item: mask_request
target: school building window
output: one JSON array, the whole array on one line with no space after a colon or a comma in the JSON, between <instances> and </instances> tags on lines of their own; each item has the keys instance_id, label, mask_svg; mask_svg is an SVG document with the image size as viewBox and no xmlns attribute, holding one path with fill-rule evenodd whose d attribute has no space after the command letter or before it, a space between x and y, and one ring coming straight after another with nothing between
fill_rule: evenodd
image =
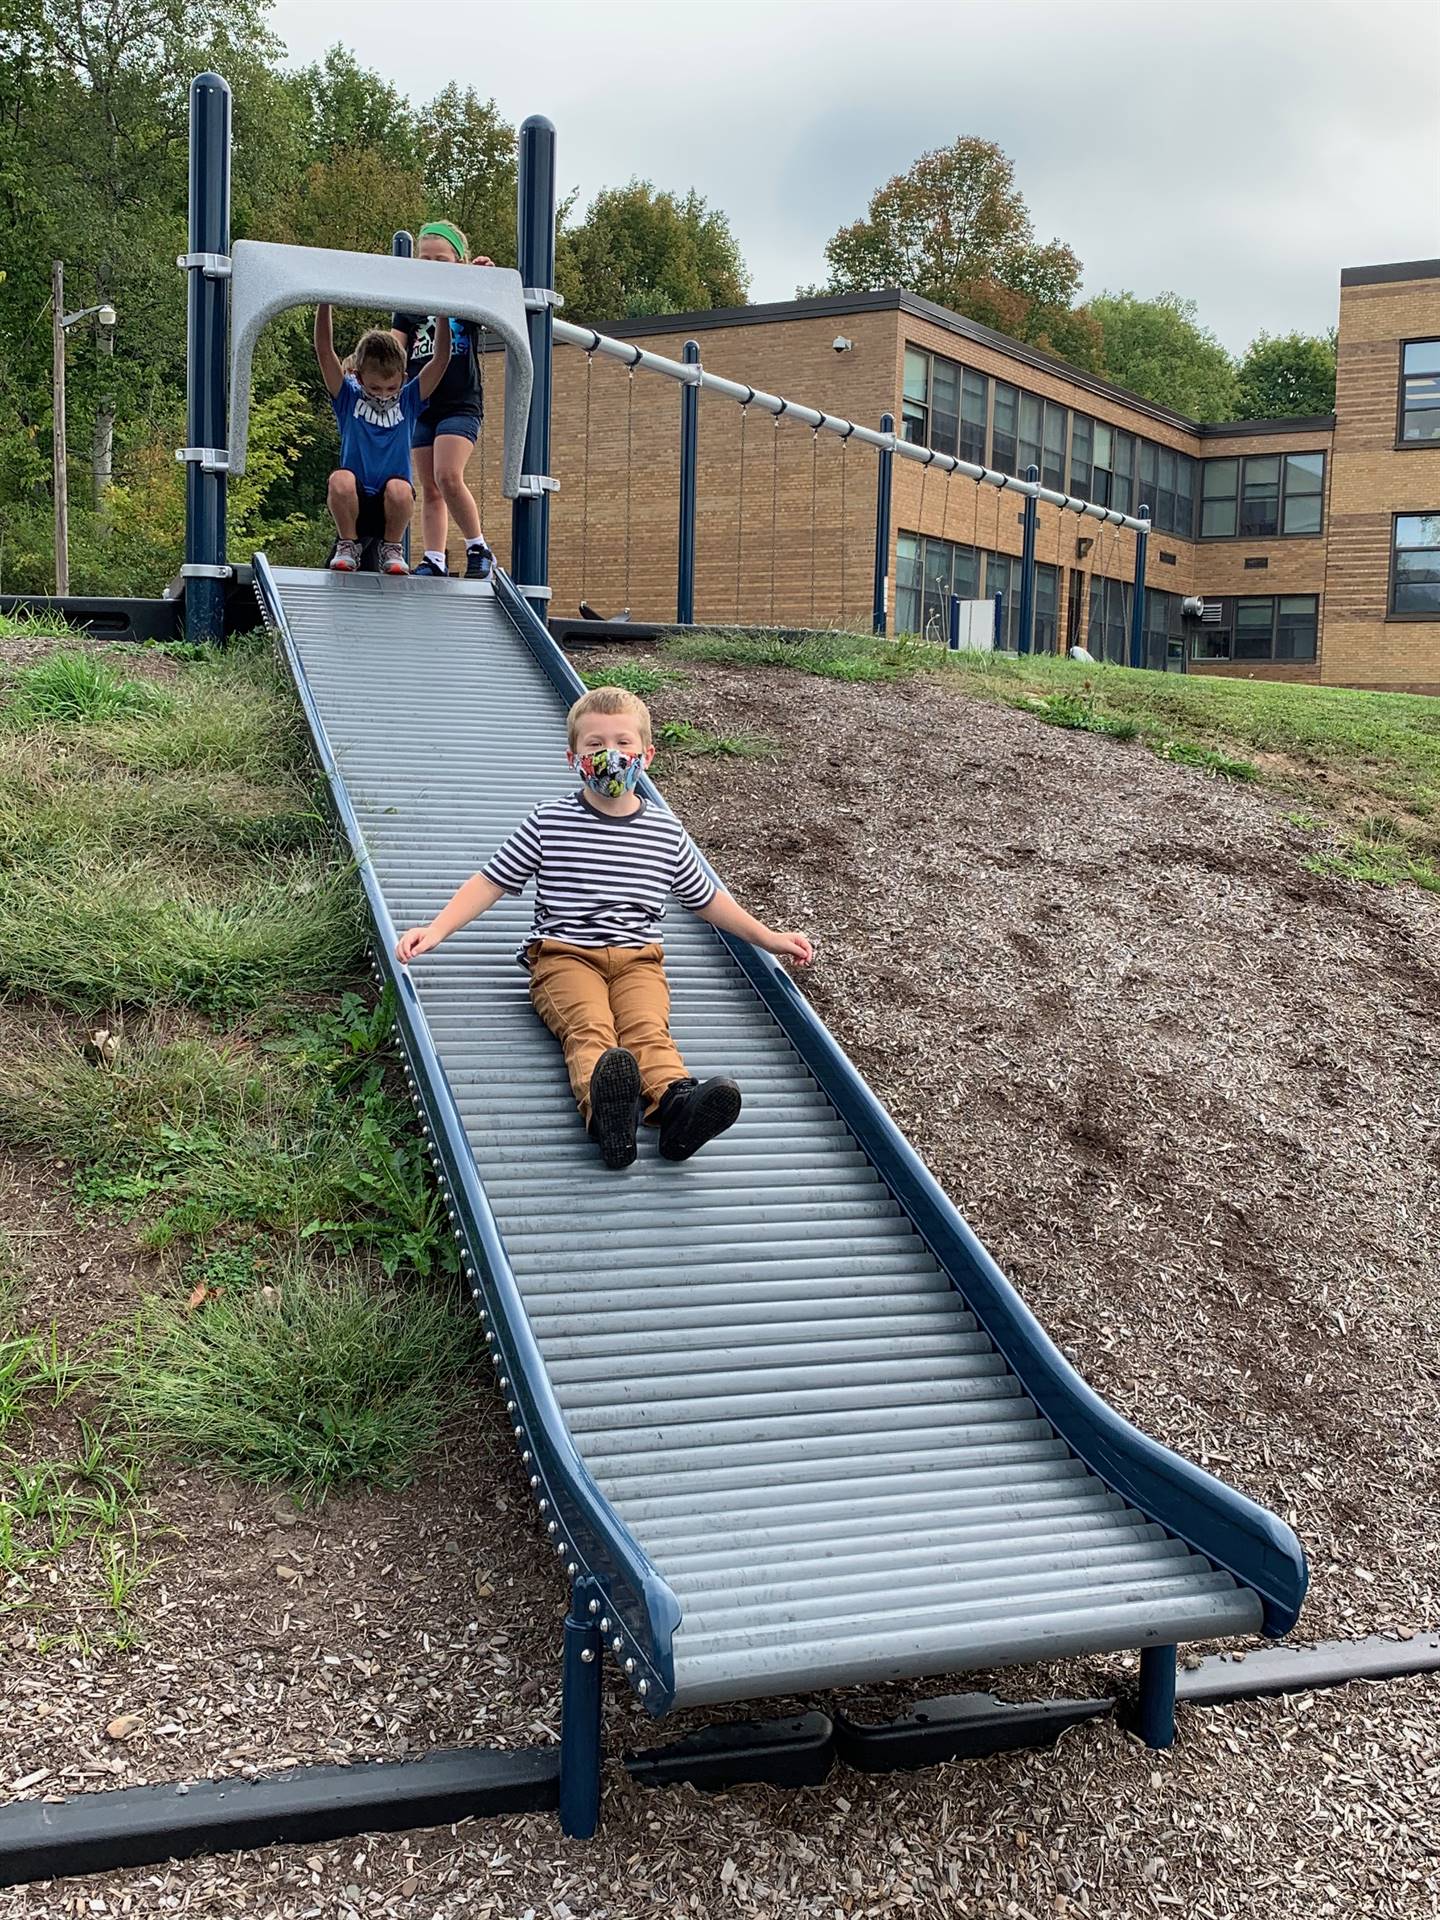
<instances>
[{"instance_id":1,"label":"school building window","mask_svg":"<svg viewBox=\"0 0 1440 1920\"><path fill-rule=\"evenodd\" d=\"M1153 526L1158 531L1190 539L1193 535L1194 461L1188 456L1146 440L1140 440L1138 453L1137 482L1138 504L1150 506Z\"/></svg>"},{"instance_id":2,"label":"school building window","mask_svg":"<svg viewBox=\"0 0 1440 1920\"><path fill-rule=\"evenodd\" d=\"M1017 557L902 531L897 541L896 630L942 641L948 637L950 596L966 599L992 599L998 592L1002 598L1001 646L1014 650L1018 645L1021 563ZM1060 577L1055 567L1037 562L1035 588L1035 649L1055 651Z\"/></svg>"},{"instance_id":3,"label":"school building window","mask_svg":"<svg viewBox=\"0 0 1440 1920\"><path fill-rule=\"evenodd\" d=\"M1196 661L1209 661L1305 663L1315 660L1318 629L1318 596L1248 596L1222 599L1219 622L1206 622L1192 638L1191 657Z\"/></svg>"},{"instance_id":4,"label":"school building window","mask_svg":"<svg viewBox=\"0 0 1440 1920\"><path fill-rule=\"evenodd\" d=\"M1321 533L1325 456L1318 452L1222 458L1203 461L1200 537L1205 538L1266 538Z\"/></svg>"},{"instance_id":5,"label":"school building window","mask_svg":"<svg viewBox=\"0 0 1440 1920\"><path fill-rule=\"evenodd\" d=\"M1132 583L1092 575L1090 582L1089 611L1086 646L1096 660L1120 665L1128 663L1130 625L1133 597Z\"/></svg>"},{"instance_id":6,"label":"school building window","mask_svg":"<svg viewBox=\"0 0 1440 1920\"><path fill-rule=\"evenodd\" d=\"M1402 348L1402 366L1398 441L1403 445L1440 443L1440 340L1406 342Z\"/></svg>"},{"instance_id":7,"label":"school building window","mask_svg":"<svg viewBox=\"0 0 1440 1920\"><path fill-rule=\"evenodd\" d=\"M1440 620L1440 512L1395 515L1392 546L1390 609L1391 615Z\"/></svg>"}]
</instances>

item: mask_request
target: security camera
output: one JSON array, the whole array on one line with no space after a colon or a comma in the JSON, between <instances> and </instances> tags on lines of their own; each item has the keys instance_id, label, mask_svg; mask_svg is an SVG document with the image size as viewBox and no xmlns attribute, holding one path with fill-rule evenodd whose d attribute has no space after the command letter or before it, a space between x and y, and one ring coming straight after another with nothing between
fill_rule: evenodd
<instances>
[{"instance_id":1,"label":"security camera","mask_svg":"<svg viewBox=\"0 0 1440 1920\"><path fill-rule=\"evenodd\" d=\"M836 354L851 351L854 345L853 340L843 335L837 335L831 344Z\"/></svg>"}]
</instances>

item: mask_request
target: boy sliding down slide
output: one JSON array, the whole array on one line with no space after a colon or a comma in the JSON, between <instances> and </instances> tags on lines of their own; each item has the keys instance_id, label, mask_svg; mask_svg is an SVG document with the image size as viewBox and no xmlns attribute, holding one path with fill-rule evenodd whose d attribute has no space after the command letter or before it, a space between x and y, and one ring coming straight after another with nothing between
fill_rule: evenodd
<instances>
[{"instance_id":1,"label":"boy sliding down slide","mask_svg":"<svg viewBox=\"0 0 1440 1920\"><path fill-rule=\"evenodd\" d=\"M681 1162L735 1122L741 1109L741 1090L728 1076L699 1083L689 1075L671 1037L660 925L670 893L714 927L807 966L814 956L811 941L801 932L774 932L747 914L706 876L691 839L675 817L648 804L634 789L654 755L650 716L643 702L623 689L608 686L587 692L569 711L567 760L584 782L580 791L538 807L428 925L402 934L395 957L406 965L535 878L534 922L518 956L531 973L531 1003L561 1043L579 1111L608 1168L621 1169L634 1161L641 1102L647 1123L658 1124L660 1156Z\"/></svg>"},{"instance_id":2,"label":"boy sliding down slide","mask_svg":"<svg viewBox=\"0 0 1440 1920\"><path fill-rule=\"evenodd\" d=\"M381 570L388 574L408 574L401 541L414 507L410 441L421 409L442 378L450 359L449 322L443 321L434 353L422 374L406 381L406 356L391 331L371 329L362 336L353 355L354 372L345 371L334 351L331 307L318 305L313 336L317 360L331 398L340 436L340 465L330 476L326 499L339 536L330 569L344 572L355 571L361 562L361 521L372 523L378 513L382 521Z\"/></svg>"}]
</instances>

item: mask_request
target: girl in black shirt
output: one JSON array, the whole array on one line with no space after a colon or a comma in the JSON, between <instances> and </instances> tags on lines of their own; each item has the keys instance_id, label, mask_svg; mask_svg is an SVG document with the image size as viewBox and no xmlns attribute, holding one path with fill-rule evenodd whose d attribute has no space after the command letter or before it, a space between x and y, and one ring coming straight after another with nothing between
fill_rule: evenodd
<instances>
[{"instance_id":1,"label":"girl in black shirt","mask_svg":"<svg viewBox=\"0 0 1440 1920\"><path fill-rule=\"evenodd\" d=\"M448 521L452 514L466 545L465 578L488 578L495 559L483 536L477 504L465 480L466 467L478 437L483 408L483 392L478 351L479 329L473 322L451 319L451 362L415 425L412 447L414 470L421 489L424 556L414 573L445 576ZM416 377L427 366L434 351L436 317L396 312L392 327L407 355L407 378ZM438 220L421 227L417 247L420 259L461 263L470 259L465 235L450 222ZM474 265L493 266L489 257L479 256Z\"/></svg>"}]
</instances>

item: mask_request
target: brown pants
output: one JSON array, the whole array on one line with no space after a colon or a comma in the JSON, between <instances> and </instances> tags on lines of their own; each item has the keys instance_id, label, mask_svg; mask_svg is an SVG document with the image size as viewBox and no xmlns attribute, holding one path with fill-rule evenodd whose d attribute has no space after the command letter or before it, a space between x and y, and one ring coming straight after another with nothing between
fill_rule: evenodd
<instances>
[{"instance_id":1,"label":"brown pants","mask_svg":"<svg viewBox=\"0 0 1440 1920\"><path fill-rule=\"evenodd\" d=\"M687 1077L685 1065L671 1038L669 1028L669 994L661 946L585 948L554 941L540 941L529 947L532 1001L541 1018L561 1042L572 1088L582 1116L589 1123L589 1081L601 1053L618 1046L629 1049L639 1064L647 1120L652 1119L664 1093L675 1080Z\"/></svg>"}]
</instances>

